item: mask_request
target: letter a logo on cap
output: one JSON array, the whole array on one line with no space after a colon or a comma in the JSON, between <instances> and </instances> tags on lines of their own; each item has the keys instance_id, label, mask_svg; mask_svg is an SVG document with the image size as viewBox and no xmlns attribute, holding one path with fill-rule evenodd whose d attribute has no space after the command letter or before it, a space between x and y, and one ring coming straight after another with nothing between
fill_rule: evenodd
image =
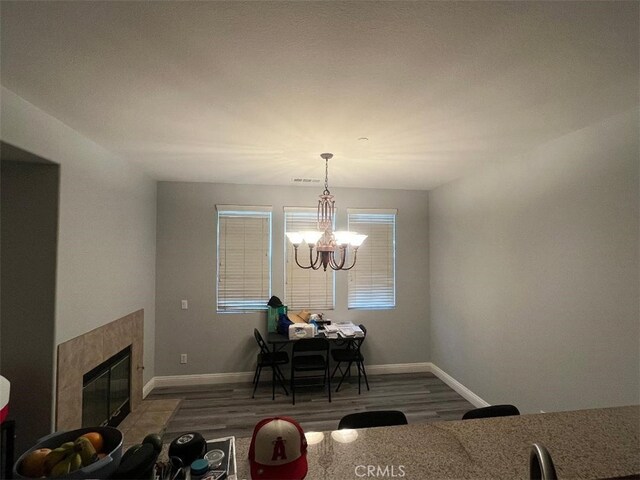
<instances>
[{"instance_id":1,"label":"letter a logo on cap","mask_svg":"<svg viewBox=\"0 0 640 480\"><path fill-rule=\"evenodd\" d=\"M249 458L251 469L251 479L256 480L301 480L306 476L308 467L306 458L307 444L304 432L298 423L290 417L273 417L261 420L255 427L249 450Z\"/></svg>"},{"instance_id":2,"label":"letter a logo on cap","mask_svg":"<svg viewBox=\"0 0 640 480\"><path fill-rule=\"evenodd\" d=\"M274 461L280 459L278 458L285 459L286 459L285 441L281 438L283 437L278 437L274 444L273 454L271 460Z\"/></svg>"}]
</instances>

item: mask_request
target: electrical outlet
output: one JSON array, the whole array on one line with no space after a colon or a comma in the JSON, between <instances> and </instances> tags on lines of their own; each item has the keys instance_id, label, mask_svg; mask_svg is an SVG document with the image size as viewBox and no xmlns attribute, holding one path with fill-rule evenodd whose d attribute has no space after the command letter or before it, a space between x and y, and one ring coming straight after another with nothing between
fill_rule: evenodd
<instances>
[{"instance_id":1,"label":"electrical outlet","mask_svg":"<svg viewBox=\"0 0 640 480\"><path fill-rule=\"evenodd\" d=\"M185 353L180 355L180 363L183 364L187 364L187 354Z\"/></svg>"},{"instance_id":2,"label":"electrical outlet","mask_svg":"<svg viewBox=\"0 0 640 480\"><path fill-rule=\"evenodd\" d=\"M181 307L183 310L187 310L188 308L188 300L181 300Z\"/></svg>"}]
</instances>

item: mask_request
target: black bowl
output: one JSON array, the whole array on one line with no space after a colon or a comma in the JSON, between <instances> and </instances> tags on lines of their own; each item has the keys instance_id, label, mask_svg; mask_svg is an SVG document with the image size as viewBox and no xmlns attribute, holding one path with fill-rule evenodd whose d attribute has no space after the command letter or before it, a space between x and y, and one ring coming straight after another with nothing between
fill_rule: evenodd
<instances>
[{"instance_id":1,"label":"black bowl","mask_svg":"<svg viewBox=\"0 0 640 480\"><path fill-rule=\"evenodd\" d=\"M54 449L60 447L63 443L74 441L80 436L86 433L93 432L97 432L102 435L104 442L103 451L107 456L87 466L63 476L56 478L91 479L105 479L112 475L119 466L122 455L123 434L118 429L111 427L86 427L77 430L56 432L40 439L37 444L20 456L13 466L13 478L31 478L19 474L19 467L23 459L33 451L42 448Z\"/></svg>"}]
</instances>

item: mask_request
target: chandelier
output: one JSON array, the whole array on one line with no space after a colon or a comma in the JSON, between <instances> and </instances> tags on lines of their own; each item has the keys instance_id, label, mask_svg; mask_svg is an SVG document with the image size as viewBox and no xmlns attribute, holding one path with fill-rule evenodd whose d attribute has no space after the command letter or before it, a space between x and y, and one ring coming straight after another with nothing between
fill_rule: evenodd
<instances>
[{"instance_id":1,"label":"chandelier","mask_svg":"<svg viewBox=\"0 0 640 480\"><path fill-rule=\"evenodd\" d=\"M358 249L368 236L346 231L333 231L333 224L335 209L335 202L328 188L328 160L333 157L333 153L324 153L320 155L325 161L325 177L324 190L319 197L317 213L317 231L286 232L287 237L294 247L296 263L300 268L318 270L321 266L325 272L328 266L334 270L349 270L355 266ZM309 265L302 265L298 259L298 247L305 241L309 248ZM345 268L349 247L353 249L352 261L350 266Z\"/></svg>"}]
</instances>

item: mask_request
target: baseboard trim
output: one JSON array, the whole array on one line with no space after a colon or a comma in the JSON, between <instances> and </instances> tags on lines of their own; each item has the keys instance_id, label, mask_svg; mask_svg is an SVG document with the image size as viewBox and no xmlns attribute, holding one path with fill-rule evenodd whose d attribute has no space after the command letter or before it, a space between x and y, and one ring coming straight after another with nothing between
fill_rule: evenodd
<instances>
[{"instance_id":1,"label":"baseboard trim","mask_svg":"<svg viewBox=\"0 0 640 480\"><path fill-rule=\"evenodd\" d=\"M204 374L181 375L161 376L154 377L155 387L168 387L183 386L204 385L228 383L237 383L250 382L253 380L254 372L238 372L226 373Z\"/></svg>"},{"instance_id":2,"label":"baseboard trim","mask_svg":"<svg viewBox=\"0 0 640 480\"><path fill-rule=\"evenodd\" d=\"M160 387L168 387L235 383L249 382L253 381L254 371L248 372L236 372L226 373L204 374L181 375L159 376L153 377L145 386L143 390L143 397L146 397L153 388ZM366 365L368 375L407 373L429 372L429 364L424 362L422 363L410 363L378 365ZM266 381L270 379L269 374L260 379Z\"/></svg>"},{"instance_id":3,"label":"baseboard trim","mask_svg":"<svg viewBox=\"0 0 640 480\"><path fill-rule=\"evenodd\" d=\"M144 386L142 390L142 397L144 400L155 387L155 381L156 377L152 377Z\"/></svg>"},{"instance_id":4,"label":"baseboard trim","mask_svg":"<svg viewBox=\"0 0 640 480\"><path fill-rule=\"evenodd\" d=\"M454 378L445 372L433 363L429 363L430 371L464 398L477 408L489 406L490 404L477 395Z\"/></svg>"},{"instance_id":5,"label":"baseboard trim","mask_svg":"<svg viewBox=\"0 0 640 480\"><path fill-rule=\"evenodd\" d=\"M367 374L370 375L393 374L406 373L422 373L430 371L430 364L427 362L420 362L418 363L385 364L377 365L371 365L365 364Z\"/></svg>"},{"instance_id":6,"label":"baseboard trim","mask_svg":"<svg viewBox=\"0 0 640 480\"><path fill-rule=\"evenodd\" d=\"M370 365L366 365L367 375L374 375L409 373L421 373L428 372L432 373L477 408L491 405L433 363L429 362L412 363ZM173 387L251 382L253 379L254 371L240 372L204 374L157 376L152 378L143 388L143 399L156 387ZM270 380L270 375L265 375L261 380Z\"/></svg>"}]
</instances>

